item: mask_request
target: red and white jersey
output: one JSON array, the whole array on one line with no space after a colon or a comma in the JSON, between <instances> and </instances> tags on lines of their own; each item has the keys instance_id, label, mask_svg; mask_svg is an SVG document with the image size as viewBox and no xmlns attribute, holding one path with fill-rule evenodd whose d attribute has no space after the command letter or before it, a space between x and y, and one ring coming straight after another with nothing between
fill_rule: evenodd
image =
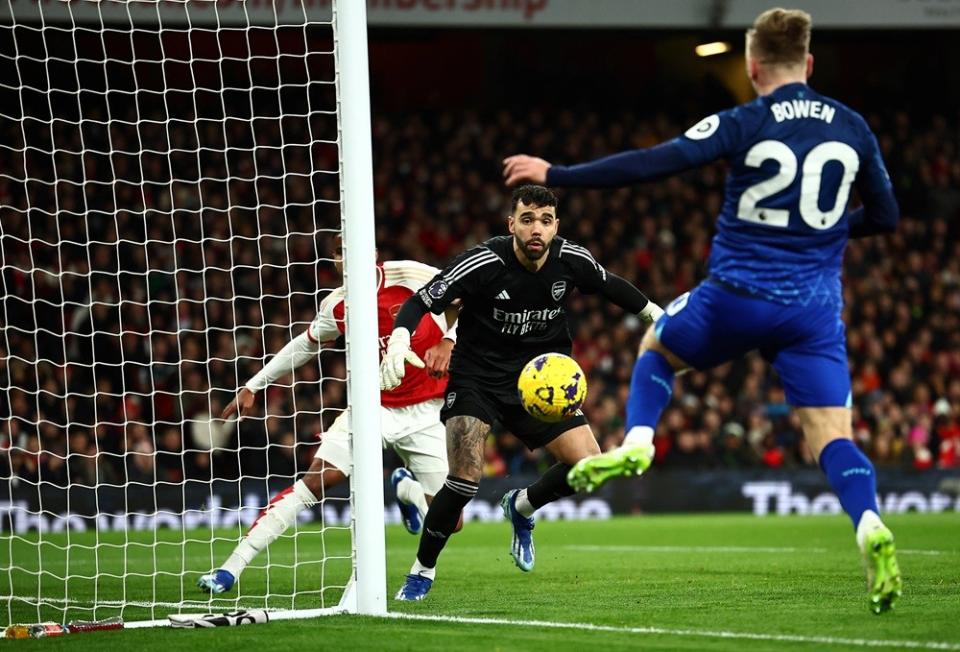
<instances>
[{"instance_id":1,"label":"red and white jersey","mask_svg":"<svg viewBox=\"0 0 960 652\"><path fill-rule=\"evenodd\" d=\"M379 352L381 361L394 324L395 318L404 302L440 271L432 266L409 260L378 263L378 290L377 294L379 335ZM407 364L405 377L395 390L381 392L381 405L388 407L404 407L443 396L447 382L446 377L439 379L432 378L423 370ZM321 303L319 312L307 330L308 337L315 342L332 341L344 332L345 291L342 286L332 291ZM422 360L428 349L440 342L447 332L446 316L429 313L422 318L411 339L411 348ZM450 332L447 338L455 340L455 332Z\"/></svg>"}]
</instances>

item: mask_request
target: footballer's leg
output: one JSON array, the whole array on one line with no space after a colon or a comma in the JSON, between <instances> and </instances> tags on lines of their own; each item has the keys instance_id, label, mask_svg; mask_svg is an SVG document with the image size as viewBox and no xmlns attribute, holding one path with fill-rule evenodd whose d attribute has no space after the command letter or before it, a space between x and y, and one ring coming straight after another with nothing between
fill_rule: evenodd
<instances>
[{"instance_id":1,"label":"footballer's leg","mask_svg":"<svg viewBox=\"0 0 960 652\"><path fill-rule=\"evenodd\" d=\"M298 514L303 510L314 506L318 501L317 496L323 496L325 489L340 483L346 478L342 471L329 465L324 459L316 458L303 478L274 496L252 525L250 529L221 567L201 576L196 584L200 589L213 593L222 593L231 589L244 570L254 558L296 522Z\"/></svg>"},{"instance_id":2,"label":"footballer's leg","mask_svg":"<svg viewBox=\"0 0 960 652\"><path fill-rule=\"evenodd\" d=\"M383 408L381 420L384 443L393 449L403 461L404 466L393 470L390 479L395 491L398 505L404 526L412 534L419 534L430 502L442 485L448 471L446 454L445 429L440 420L439 413L443 403L441 399L432 399L404 407L394 408Z\"/></svg>"},{"instance_id":3,"label":"footballer's leg","mask_svg":"<svg viewBox=\"0 0 960 652\"><path fill-rule=\"evenodd\" d=\"M867 572L868 606L873 613L880 614L892 608L902 593L902 580L896 556L893 533L882 523L876 498L876 477L873 465L851 440L851 409L838 407L816 408L798 408L805 438L854 525L857 544L863 556Z\"/></svg>"},{"instance_id":4,"label":"footballer's leg","mask_svg":"<svg viewBox=\"0 0 960 652\"><path fill-rule=\"evenodd\" d=\"M641 475L650 465L654 456L653 438L657 422L672 397L673 383L676 373L689 369L689 365L668 349L658 338L655 324L648 329L642 340L632 376L629 396L626 408L626 435L620 447L576 463L569 474L568 480L577 491L592 491L614 477Z\"/></svg>"},{"instance_id":5,"label":"footballer's leg","mask_svg":"<svg viewBox=\"0 0 960 652\"><path fill-rule=\"evenodd\" d=\"M451 535L456 532L461 522L462 510L476 494L482 474L484 442L490 429L489 423L473 416L447 416L446 425L447 455L449 472L444 483L431 502L425 518L416 559L403 585L394 598L398 600L422 600L430 589L435 578L437 560Z\"/></svg>"},{"instance_id":6,"label":"footballer's leg","mask_svg":"<svg viewBox=\"0 0 960 652\"><path fill-rule=\"evenodd\" d=\"M544 505L576 493L567 480L567 475L574 464L582 459L601 453L590 427L583 422L583 416L578 416L569 425L574 425L543 445L558 461L534 483L527 488L508 491L503 497L501 504L505 516L512 526L513 532L511 555L517 567L526 572L533 570L535 559L535 551L532 533L534 526L534 512Z\"/></svg>"},{"instance_id":7,"label":"footballer's leg","mask_svg":"<svg viewBox=\"0 0 960 652\"><path fill-rule=\"evenodd\" d=\"M620 447L577 463L567 477L571 485L579 491L591 491L614 477L638 475L647 469L653 458L653 435L661 414L671 399L675 375L691 368L707 369L737 358L754 349L767 324L776 317L779 306L743 294L714 279L709 279L693 290L680 296L668 305L664 313L645 333L633 372L626 410L624 441Z\"/></svg>"},{"instance_id":8,"label":"footballer's leg","mask_svg":"<svg viewBox=\"0 0 960 652\"><path fill-rule=\"evenodd\" d=\"M422 528L422 523L428 507L427 496L418 477L405 466L394 469L390 477L390 482L394 489L403 524L410 534L419 534Z\"/></svg>"},{"instance_id":9,"label":"footballer's leg","mask_svg":"<svg viewBox=\"0 0 960 652\"><path fill-rule=\"evenodd\" d=\"M213 593L222 593L230 590L245 569L257 555L294 524L300 512L315 505L323 496L326 489L342 482L352 470L352 463L348 433L349 417L344 411L324 434L314 459L304 477L275 496L261 513L221 567L201 576L197 583L199 589Z\"/></svg>"},{"instance_id":10,"label":"footballer's leg","mask_svg":"<svg viewBox=\"0 0 960 652\"><path fill-rule=\"evenodd\" d=\"M839 312L797 310L797 317L785 321L789 345L769 356L780 377L788 402L797 409L806 441L852 522L857 542L866 564L870 611L878 614L891 609L902 593L902 581L895 553L893 535L882 522L876 497L877 487L874 466L852 440L851 389L844 331Z\"/></svg>"}]
</instances>

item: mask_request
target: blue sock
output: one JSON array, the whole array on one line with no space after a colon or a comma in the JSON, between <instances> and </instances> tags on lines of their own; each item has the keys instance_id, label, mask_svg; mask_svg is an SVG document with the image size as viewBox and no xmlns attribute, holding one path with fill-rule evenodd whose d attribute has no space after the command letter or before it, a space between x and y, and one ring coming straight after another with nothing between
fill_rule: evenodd
<instances>
[{"instance_id":1,"label":"blue sock","mask_svg":"<svg viewBox=\"0 0 960 652\"><path fill-rule=\"evenodd\" d=\"M847 512L856 528L864 511L871 510L876 514L880 513L876 498L876 479L875 470L869 459L848 439L837 439L828 443L821 452L819 462L837 496L843 508Z\"/></svg>"},{"instance_id":2,"label":"blue sock","mask_svg":"<svg viewBox=\"0 0 960 652\"><path fill-rule=\"evenodd\" d=\"M637 359L632 376L629 398L627 402L625 432L629 433L632 428L638 426L647 426L655 428L661 414L671 399L673 387L674 371L664 356L657 352L648 350Z\"/></svg>"}]
</instances>

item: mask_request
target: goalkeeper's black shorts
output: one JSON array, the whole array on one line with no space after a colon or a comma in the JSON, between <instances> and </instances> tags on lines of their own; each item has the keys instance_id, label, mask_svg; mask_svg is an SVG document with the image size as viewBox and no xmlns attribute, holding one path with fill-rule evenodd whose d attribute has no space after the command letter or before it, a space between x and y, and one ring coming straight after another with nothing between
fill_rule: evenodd
<instances>
[{"instance_id":1,"label":"goalkeeper's black shorts","mask_svg":"<svg viewBox=\"0 0 960 652\"><path fill-rule=\"evenodd\" d=\"M510 384L500 387L491 387L489 382L461 374L452 374L444 398L440 419L444 424L450 417L463 416L474 417L488 424L498 422L520 440L528 449L533 450L544 446L565 432L588 422L580 410L571 418L555 423L543 422L528 414L521 404L516 388L516 377Z\"/></svg>"}]
</instances>

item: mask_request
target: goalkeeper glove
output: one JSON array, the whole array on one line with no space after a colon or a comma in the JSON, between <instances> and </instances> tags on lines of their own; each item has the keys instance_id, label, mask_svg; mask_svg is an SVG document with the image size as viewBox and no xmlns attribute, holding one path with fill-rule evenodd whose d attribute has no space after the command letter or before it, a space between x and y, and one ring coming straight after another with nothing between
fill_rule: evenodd
<instances>
[{"instance_id":1,"label":"goalkeeper glove","mask_svg":"<svg viewBox=\"0 0 960 652\"><path fill-rule=\"evenodd\" d=\"M640 312L638 316L643 322L648 324L656 322L664 313L663 309L652 301L648 301L648 303Z\"/></svg>"},{"instance_id":2,"label":"goalkeeper glove","mask_svg":"<svg viewBox=\"0 0 960 652\"><path fill-rule=\"evenodd\" d=\"M418 368L424 368L425 364L416 353L410 349L410 332L405 328L400 327L393 330L387 345L387 349L380 366L380 389L390 391L400 385L405 375L405 363Z\"/></svg>"}]
</instances>

